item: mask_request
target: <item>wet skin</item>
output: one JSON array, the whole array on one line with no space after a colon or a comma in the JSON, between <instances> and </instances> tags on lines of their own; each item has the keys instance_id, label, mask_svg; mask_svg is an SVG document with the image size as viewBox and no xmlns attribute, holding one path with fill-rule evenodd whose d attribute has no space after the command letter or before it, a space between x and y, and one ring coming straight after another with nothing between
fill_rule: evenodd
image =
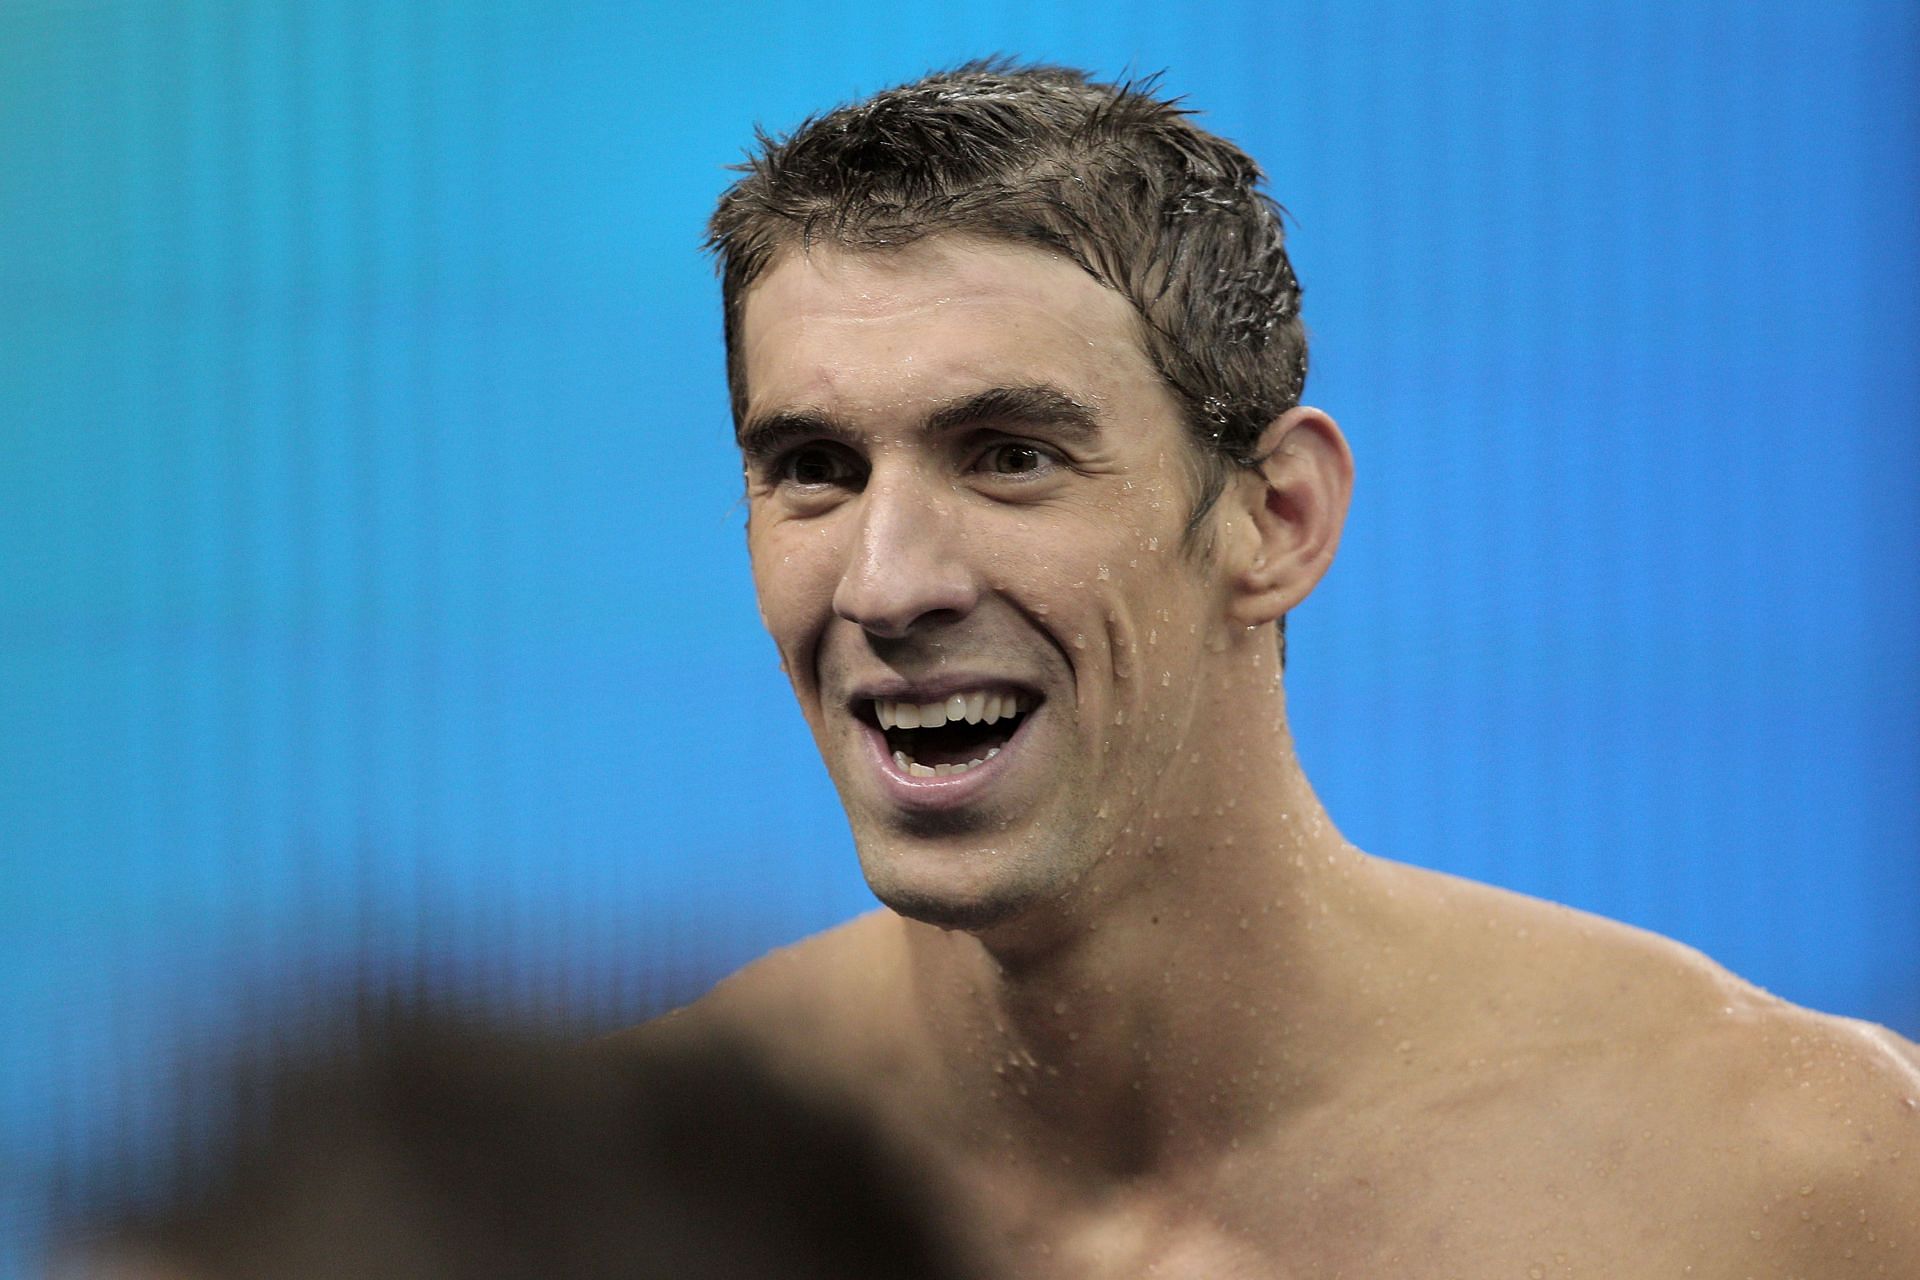
<instances>
[{"instance_id":1,"label":"wet skin","mask_svg":"<svg viewBox=\"0 0 1920 1280\"><path fill-rule=\"evenodd\" d=\"M1351 457L1331 420L1308 408L1277 418L1202 525L1194 548L1180 545L1194 483L1176 408L1144 357L1126 303L1068 262L1028 248L941 237L887 254L787 253L749 293L743 321L750 549L762 611L845 807L880 911L765 958L641 1036L746 1035L801 1084L836 1091L916 1152L996 1277L1920 1275L1920 1059L1890 1032L1792 1008L1672 942L1549 904L1360 854L1328 821L1293 753L1271 623L1306 597L1332 560L1352 481ZM999 756L956 777L901 773L868 710L874 697L926 700L970 686L1011 689L1038 703Z\"/></svg>"},{"instance_id":2,"label":"wet skin","mask_svg":"<svg viewBox=\"0 0 1920 1280\"><path fill-rule=\"evenodd\" d=\"M1194 620L1220 624L1219 592L1181 536L1193 499L1193 467L1177 404L1142 354L1128 304L1063 258L974 243L931 240L888 254L791 253L749 294L744 327L750 549L763 614L848 813L868 880L882 901L913 918L980 929L1011 925L1037 901L1052 900L1099 864L1133 863L1114 849L1152 839L1141 813L1159 793L1191 794L1177 761L1220 646ZM905 777L869 720L876 694L925 703L971 688L1020 689L1039 703L998 757L958 779Z\"/></svg>"}]
</instances>

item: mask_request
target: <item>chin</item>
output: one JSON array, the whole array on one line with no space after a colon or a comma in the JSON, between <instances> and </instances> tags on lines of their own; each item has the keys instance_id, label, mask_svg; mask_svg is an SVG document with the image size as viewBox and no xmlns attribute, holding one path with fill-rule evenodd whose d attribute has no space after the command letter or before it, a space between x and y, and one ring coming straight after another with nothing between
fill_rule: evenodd
<instances>
[{"instance_id":1,"label":"chin","mask_svg":"<svg viewBox=\"0 0 1920 1280\"><path fill-rule=\"evenodd\" d=\"M866 880L875 897L899 916L944 929L978 932L1010 924L1053 895L1005 861L1007 855L995 851L871 850L862 846L861 859Z\"/></svg>"},{"instance_id":2,"label":"chin","mask_svg":"<svg viewBox=\"0 0 1920 1280\"><path fill-rule=\"evenodd\" d=\"M1025 909L1023 905L1010 904L995 900L963 899L930 893L887 891L875 888L874 893L887 907L902 917L950 931L977 933L1002 926L1018 918Z\"/></svg>"}]
</instances>

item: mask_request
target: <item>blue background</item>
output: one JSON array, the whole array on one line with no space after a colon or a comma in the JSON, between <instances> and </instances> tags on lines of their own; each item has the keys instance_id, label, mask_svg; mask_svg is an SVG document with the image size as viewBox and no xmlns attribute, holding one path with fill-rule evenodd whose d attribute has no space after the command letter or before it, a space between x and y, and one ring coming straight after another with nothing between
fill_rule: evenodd
<instances>
[{"instance_id":1,"label":"blue background","mask_svg":"<svg viewBox=\"0 0 1920 1280\"><path fill-rule=\"evenodd\" d=\"M1338 822L1361 847L1568 902L1672 934L1790 999L1920 1032L1920 192L1920 16L1903 3L956 3L904 9L870 0L673 4L0 0L0 1207L26 1226L0 1237L0 1273L25 1265L47 1170L64 1165L69 1200L110 1200L163 1144L174 1064L342 977L545 1011L577 1028L619 1024L760 953L867 907L842 818L757 622L744 556L704 217L751 133L959 59L1001 49L1118 73L1155 70L1263 162L1289 211L1315 355L1309 394L1349 430L1361 474L1350 530L1332 577L1292 621L1289 681L1301 753Z\"/></svg>"}]
</instances>

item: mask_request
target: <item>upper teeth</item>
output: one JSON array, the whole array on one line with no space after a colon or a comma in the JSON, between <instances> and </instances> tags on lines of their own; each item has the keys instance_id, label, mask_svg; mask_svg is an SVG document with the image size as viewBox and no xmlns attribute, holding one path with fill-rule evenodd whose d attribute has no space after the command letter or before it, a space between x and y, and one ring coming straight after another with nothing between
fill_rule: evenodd
<instances>
[{"instance_id":1,"label":"upper teeth","mask_svg":"<svg viewBox=\"0 0 1920 1280\"><path fill-rule=\"evenodd\" d=\"M885 699L875 699L875 706L879 724L883 730L898 728L937 728L951 721L991 724L1029 709L1033 701L1025 694L977 691L963 694L957 693L944 700L919 704Z\"/></svg>"}]
</instances>

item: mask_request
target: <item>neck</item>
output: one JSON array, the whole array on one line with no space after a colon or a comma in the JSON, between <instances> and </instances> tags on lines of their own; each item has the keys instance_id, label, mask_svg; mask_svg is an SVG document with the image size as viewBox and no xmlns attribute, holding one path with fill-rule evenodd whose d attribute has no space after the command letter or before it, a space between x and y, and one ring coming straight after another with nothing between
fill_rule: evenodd
<instances>
[{"instance_id":1,"label":"neck","mask_svg":"<svg viewBox=\"0 0 1920 1280\"><path fill-rule=\"evenodd\" d=\"M1068 900L982 935L905 923L919 1007L930 1012L925 1030L963 1124L986 1144L1092 1178L1134 1177L1218 1155L1314 1097L1327 1056L1359 1028L1350 994L1328 988L1329 963L1350 929L1355 885L1365 861L1329 823L1292 753L1278 680L1265 681L1273 715L1253 714L1242 690L1206 723L1236 726L1236 734L1191 738L1140 816Z\"/></svg>"}]
</instances>

